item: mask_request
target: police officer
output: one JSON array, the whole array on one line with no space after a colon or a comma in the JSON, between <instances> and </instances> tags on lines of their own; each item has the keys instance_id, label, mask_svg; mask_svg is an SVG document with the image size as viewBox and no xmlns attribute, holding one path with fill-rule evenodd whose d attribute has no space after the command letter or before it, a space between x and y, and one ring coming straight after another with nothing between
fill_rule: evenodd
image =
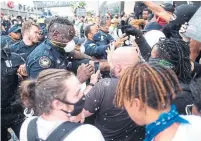
<instances>
[{"instance_id":1,"label":"police officer","mask_svg":"<svg viewBox=\"0 0 201 141\"><path fill-rule=\"evenodd\" d=\"M9 47L11 51L21 55L26 61L28 55L34 50L40 41L39 42L39 38L40 30L39 25L38 25L35 23L31 21L27 21L23 23L22 28L21 30L23 39L21 41L14 44Z\"/></svg>"},{"instance_id":2,"label":"police officer","mask_svg":"<svg viewBox=\"0 0 201 141\"><path fill-rule=\"evenodd\" d=\"M1 36L1 48L5 47L7 45L11 45L15 43L20 41L21 37L21 27L20 27L16 25L14 26L13 27L9 29L8 34L7 36Z\"/></svg>"},{"instance_id":3,"label":"police officer","mask_svg":"<svg viewBox=\"0 0 201 141\"><path fill-rule=\"evenodd\" d=\"M87 38L86 42L84 44L84 50L82 47L81 49L86 54L90 56L95 57L97 59L106 59L107 57L107 55L106 50L110 47L109 40L103 39L105 40L101 41L101 36L96 36L100 34L96 34L98 30L97 25L93 24L86 26L85 31L85 35ZM119 47L122 43L124 39L124 38L121 39L114 42L114 46L115 48Z\"/></svg>"},{"instance_id":4,"label":"police officer","mask_svg":"<svg viewBox=\"0 0 201 141\"><path fill-rule=\"evenodd\" d=\"M100 28L98 33L96 34L94 39L95 39L97 45L106 45L110 44L110 42L114 41L114 39L109 33L109 28L111 24L112 23L108 20L104 18L100 21Z\"/></svg>"},{"instance_id":5,"label":"police officer","mask_svg":"<svg viewBox=\"0 0 201 141\"><path fill-rule=\"evenodd\" d=\"M82 63L89 63L89 59L83 59L77 58L74 54L74 52L75 44L73 40L75 33L75 31L72 23L66 18L58 17L54 17L51 21L48 27L48 39L46 40L41 44L33 51L31 53L28 57L26 61L26 68L28 76L32 78L36 78L41 71L45 69L52 68L63 69L67 69L76 73L78 66ZM82 57L80 58L84 58L86 57Z\"/></svg>"},{"instance_id":6,"label":"police officer","mask_svg":"<svg viewBox=\"0 0 201 141\"><path fill-rule=\"evenodd\" d=\"M4 47L1 51L1 141L9 141L8 136L9 134L7 130L8 128L12 128L12 129L19 138L19 136L20 128L22 123L24 120L23 109L19 101L18 95L17 94L18 80L17 71L20 65L25 63L25 60L19 55L13 52L10 52L8 47Z\"/></svg>"}]
</instances>

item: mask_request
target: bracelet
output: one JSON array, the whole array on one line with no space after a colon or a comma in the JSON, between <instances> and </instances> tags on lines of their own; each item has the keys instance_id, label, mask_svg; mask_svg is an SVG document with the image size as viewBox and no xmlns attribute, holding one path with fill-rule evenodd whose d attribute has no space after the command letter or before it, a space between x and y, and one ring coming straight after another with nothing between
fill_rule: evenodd
<instances>
[{"instance_id":1,"label":"bracelet","mask_svg":"<svg viewBox=\"0 0 201 141\"><path fill-rule=\"evenodd\" d=\"M95 85L92 83L87 84L93 87Z\"/></svg>"}]
</instances>

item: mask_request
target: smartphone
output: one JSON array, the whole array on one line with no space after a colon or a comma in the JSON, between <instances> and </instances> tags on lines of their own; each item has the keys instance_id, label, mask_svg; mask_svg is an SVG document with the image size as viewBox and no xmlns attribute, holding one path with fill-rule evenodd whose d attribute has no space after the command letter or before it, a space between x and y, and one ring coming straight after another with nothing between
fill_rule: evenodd
<instances>
[{"instance_id":1,"label":"smartphone","mask_svg":"<svg viewBox=\"0 0 201 141\"><path fill-rule=\"evenodd\" d=\"M94 73L96 73L99 69L100 71L100 66L99 62L94 62Z\"/></svg>"}]
</instances>

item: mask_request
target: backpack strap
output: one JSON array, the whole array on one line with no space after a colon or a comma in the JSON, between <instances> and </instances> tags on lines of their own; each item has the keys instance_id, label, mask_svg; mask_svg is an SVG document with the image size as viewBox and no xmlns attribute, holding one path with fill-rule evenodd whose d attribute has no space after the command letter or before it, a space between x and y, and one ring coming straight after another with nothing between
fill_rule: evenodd
<instances>
[{"instance_id":1,"label":"backpack strap","mask_svg":"<svg viewBox=\"0 0 201 141\"><path fill-rule=\"evenodd\" d=\"M74 123L72 122L67 121L61 124L50 134L46 140L47 141L62 141L73 131L82 124L76 123ZM38 135L37 126L36 121L37 123L38 118L34 118L36 119L31 120L28 126L27 135L27 137L28 141L45 141L41 139L40 139Z\"/></svg>"},{"instance_id":2,"label":"backpack strap","mask_svg":"<svg viewBox=\"0 0 201 141\"><path fill-rule=\"evenodd\" d=\"M50 134L46 140L47 141L62 141L73 131L82 124L71 122L67 121L65 122L60 125Z\"/></svg>"},{"instance_id":3,"label":"backpack strap","mask_svg":"<svg viewBox=\"0 0 201 141\"><path fill-rule=\"evenodd\" d=\"M37 141L37 139L39 139L38 135L37 126L36 121L37 123L38 118L35 118L31 120L28 125L27 134L27 140L30 141Z\"/></svg>"}]
</instances>

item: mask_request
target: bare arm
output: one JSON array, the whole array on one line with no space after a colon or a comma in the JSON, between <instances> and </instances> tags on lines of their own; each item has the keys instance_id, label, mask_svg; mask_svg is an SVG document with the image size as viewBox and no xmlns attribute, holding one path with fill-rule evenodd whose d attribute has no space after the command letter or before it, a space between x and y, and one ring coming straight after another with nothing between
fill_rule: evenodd
<instances>
[{"instance_id":1,"label":"bare arm","mask_svg":"<svg viewBox=\"0 0 201 141\"><path fill-rule=\"evenodd\" d=\"M162 7L158 5L153 2L149 1L143 1L144 4L156 15L162 18L167 22L169 22L171 17L172 17L172 15L165 11Z\"/></svg>"}]
</instances>

